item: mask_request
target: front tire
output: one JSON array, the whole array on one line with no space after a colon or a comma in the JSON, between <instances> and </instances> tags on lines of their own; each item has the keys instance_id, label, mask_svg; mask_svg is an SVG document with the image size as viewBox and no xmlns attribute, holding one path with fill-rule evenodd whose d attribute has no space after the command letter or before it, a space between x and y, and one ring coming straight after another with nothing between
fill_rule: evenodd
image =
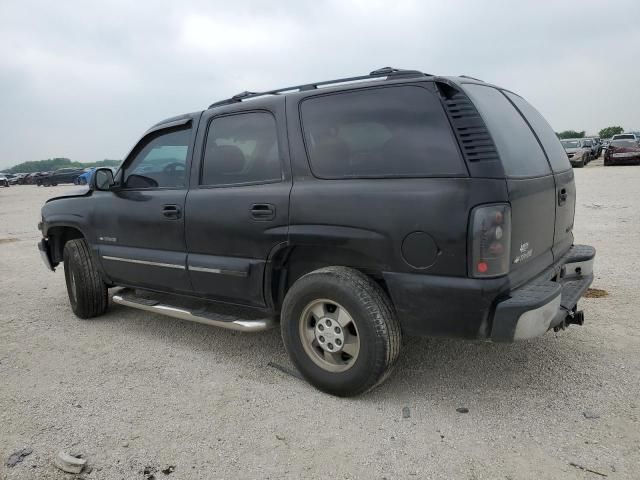
<instances>
[{"instance_id":1,"label":"front tire","mask_svg":"<svg viewBox=\"0 0 640 480\"><path fill-rule=\"evenodd\" d=\"M401 329L388 297L379 285L359 271L343 267L326 267L305 275L295 282L284 299L281 317L281 327L284 344L291 360L307 381L322 391L339 396L354 396L370 390L386 379L399 355L401 343Z\"/></svg>"},{"instance_id":2,"label":"front tire","mask_svg":"<svg viewBox=\"0 0 640 480\"><path fill-rule=\"evenodd\" d=\"M102 279L88 245L84 239L69 240L65 245L63 254L66 285L72 309L75 315L83 319L87 319L101 315L106 311L108 304L108 297L107 288Z\"/></svg>"}]
</instances>

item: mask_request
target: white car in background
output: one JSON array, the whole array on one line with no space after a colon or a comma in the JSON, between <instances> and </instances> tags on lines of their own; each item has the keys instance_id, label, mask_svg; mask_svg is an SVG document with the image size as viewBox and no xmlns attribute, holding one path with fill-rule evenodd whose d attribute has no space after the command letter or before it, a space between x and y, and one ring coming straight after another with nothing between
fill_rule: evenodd
<instances>
[{"instance_id":1,"label":"white car in background","mask_svg":"<svg viewBox=\"0 0 640 480\"><path fill-rule=\"evenodd\" d=\"M629 140L637 142L640 142L640 137L634 133L625 133L621 134L617 134L612 137L611 141L618 140Z\"/></svg>"},{"instance_id":2,"label":"white car in background","mask_svg":"<svg viewBox=\"0 0 640 480\"><path fill-rule=\"evenodd\" d=\"M7 187L9 187L9 179L4 175L6 174L0 173L0 186Z\"/></svg>"}]
</instances>

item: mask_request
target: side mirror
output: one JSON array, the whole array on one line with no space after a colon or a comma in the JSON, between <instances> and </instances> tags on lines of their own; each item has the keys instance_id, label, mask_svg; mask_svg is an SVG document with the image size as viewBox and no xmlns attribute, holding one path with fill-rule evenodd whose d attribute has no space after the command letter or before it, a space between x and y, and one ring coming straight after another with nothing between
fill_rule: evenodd
<instances>
[{"instance_id":1,"label":"side mirror","mask_svg":"<svg viewBox=\"0 0 640 480\"><path fill-rule=\"evenodd\" d=\"M91 186L92 190L103 191L109 191L114 184L114 179L112 170L108 168L97 168L93 173L91 177Z\"/></svg>"}]
</instances>

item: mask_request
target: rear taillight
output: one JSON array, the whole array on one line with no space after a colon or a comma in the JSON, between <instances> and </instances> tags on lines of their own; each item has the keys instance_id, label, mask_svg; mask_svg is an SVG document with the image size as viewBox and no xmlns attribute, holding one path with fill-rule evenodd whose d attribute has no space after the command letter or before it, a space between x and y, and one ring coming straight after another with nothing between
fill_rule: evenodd
<instances>
[{"instance_id":1,"label":"rear taillight","mask_svg":"<svg viewBox=\"0 0 640 480\"><path fill-rule=\"evenodd\" d=\"M469 230L471 250L469 271L473 277L494 277L508 274L509 266L511 234L511 212L509 204L494 204L475 207L471 213Z\"/></svg>"}]
</instances>

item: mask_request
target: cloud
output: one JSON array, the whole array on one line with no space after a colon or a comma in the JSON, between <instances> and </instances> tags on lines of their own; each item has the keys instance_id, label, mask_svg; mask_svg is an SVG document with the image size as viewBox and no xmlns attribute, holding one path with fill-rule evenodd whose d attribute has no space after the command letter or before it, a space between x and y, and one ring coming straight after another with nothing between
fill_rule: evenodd
<instances>
[{"instance_id":1,"label":"cloud","mask_svg":"<svg viewBox=\"0 0 640 480\"><path fill-rule=\"evenodd\" d=\"M82 161L123 157L147 126L174 114L203 109L210 103L245 90L262 90L338 77L356 75L389 65L447 75L468 74L509 88L523 95L546 116L557 131L570 128L594 132L612 123L640 130L640 75L635 46L640 45L640 3L632 0L609 3L573 0L564 2L451 1L447 2L357 0L351 1L230 2L226 1L110 1L100 2L27 0L0 4L0 168L24 161L64 155Z\"/></svg>"}]
</instances>

